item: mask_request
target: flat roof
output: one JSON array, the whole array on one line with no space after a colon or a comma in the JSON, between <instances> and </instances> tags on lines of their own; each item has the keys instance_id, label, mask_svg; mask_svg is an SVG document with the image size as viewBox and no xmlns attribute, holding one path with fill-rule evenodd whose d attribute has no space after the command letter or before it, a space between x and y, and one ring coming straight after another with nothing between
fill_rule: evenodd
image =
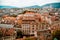
<instances>
[{"instance_id":1,"label":"flat roof","mask_svg":"<svg viewBox=\"0 0 60 40\"><path fill-rule=\"evenodd\" d=\"M13 28L15 26L11 24L0 24L0 27L7 28Z\"/></svg>"}]
</instances>

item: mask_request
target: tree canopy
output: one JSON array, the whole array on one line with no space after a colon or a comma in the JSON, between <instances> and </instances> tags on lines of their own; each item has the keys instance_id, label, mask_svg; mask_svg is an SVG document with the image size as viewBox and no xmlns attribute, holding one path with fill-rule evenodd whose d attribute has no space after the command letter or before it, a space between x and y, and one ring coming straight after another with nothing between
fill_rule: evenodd
<instances>
[{"instance_id":1,"label":"tree canopy","mask_svg":"<svg viewBox=\"0 0 60 40\"><path fill-rule=\"evenodd\" d=\"M59 40L60 40L60 30L55 30L57 31L54 31L52 35L54 40L55 37L56 38Z\"/></svg>"}]
</instances>

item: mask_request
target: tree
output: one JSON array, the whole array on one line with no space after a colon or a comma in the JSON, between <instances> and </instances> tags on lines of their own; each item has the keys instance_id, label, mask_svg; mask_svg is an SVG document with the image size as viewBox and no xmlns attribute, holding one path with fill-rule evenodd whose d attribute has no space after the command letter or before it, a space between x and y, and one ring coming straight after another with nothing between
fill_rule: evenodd
<instances>
[{"instance_id":1,"label":"tree","mask_svg":"<svg viewBox=\"0 0 60 40\"><path fill-rule=\"evenodd\" d=\"M13 14L14 15L10 15L13 17L17 17L17 15Z\"/></svg>"},{"instance_id":2,"label":"tree","mask_svg":"<svg viewBox=\"0 0 60 40\"><path fill-rule=\"evenodd\" d=\"M17 31L17 37L15 38L21 38L23 36L21 31Z\"/></svg>"},{"instance_id":3,"label":"tree","mask_svg":"<svg viewBox=\"0 0 60 40\"><path fill-rule=\"evenodd\" d=\"M3 37L3 33L0 29L0 38Z\"/></svg>"},{"instance_id":4,"label":"tree","mask_svg":"<svg viewBox=\"0 0 60 40\"><path fill-rule=\"evenodd\" d=\"M31 38L27 38L24 40L33 40Z\"/></svg>"},{"instance_id":5,"label":"tree","mask_svg":"<svg viewBox=\"0 0 60 40\"><path fill-rule=\"evenodd\" d=\"M57 30L52 33L53 39L56 38L59 40L60 40L60 30Z\"/></svg>"},{"instance_id":6,"label":"tree","mask_svg":"<svg viewBox=\"0 0 60 40\"><path fill-rule=\"evenodd\" d=\"M26 38L24 39L26 40L38 40L34 37L28 37Z\"/></svg>"}]
</instances>

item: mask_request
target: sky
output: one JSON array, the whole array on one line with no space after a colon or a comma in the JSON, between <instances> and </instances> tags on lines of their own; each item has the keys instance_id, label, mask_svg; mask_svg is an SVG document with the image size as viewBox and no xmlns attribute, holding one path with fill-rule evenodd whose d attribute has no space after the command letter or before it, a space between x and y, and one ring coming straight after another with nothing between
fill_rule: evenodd
<instances>
[{"instance_id":1,"label":"sky","mask_svg":"<svg viewBox=\"0 0 60 40\"><path fill-rule=\"evenodd\" d=\"M60 2L60 0L0 0L0 5L9 6L11 6L22 7L30 6L37 5L41 6L45 4L57 2Z\"/></svg>"}]
</instances>

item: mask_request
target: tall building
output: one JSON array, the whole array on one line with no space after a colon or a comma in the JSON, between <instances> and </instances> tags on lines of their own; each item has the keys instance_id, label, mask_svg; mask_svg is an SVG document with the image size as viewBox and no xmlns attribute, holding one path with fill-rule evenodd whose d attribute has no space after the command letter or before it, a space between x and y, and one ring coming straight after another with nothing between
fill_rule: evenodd
<instances>
[{"instance_id":1,"label":"tall building","mask_svg":"<svg viewBox=\"0 0 60 40\"><path fill-rule=\"evenodd\" d=\"M40 17L41 15L37 13L30 11L26 11L25 14L19 15L17 17L18 21L19 19L22 20L21 26L22 32L26 35L32 35L36 34L37 30L39 29L39 25L41 18Z\"/></svg>"}]
</instances>

